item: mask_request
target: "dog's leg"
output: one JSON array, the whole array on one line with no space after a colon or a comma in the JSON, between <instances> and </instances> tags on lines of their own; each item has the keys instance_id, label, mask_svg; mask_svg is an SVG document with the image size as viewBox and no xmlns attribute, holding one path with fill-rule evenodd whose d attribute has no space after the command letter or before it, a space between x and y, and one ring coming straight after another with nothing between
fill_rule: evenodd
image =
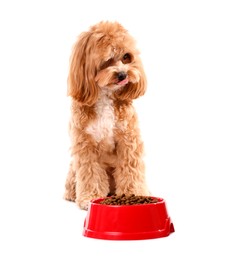
<instances>
[{"instance_id":1,"label":"dog's leg","mask_svg":"<svg viewBox=\"0 0 230 260\"><path fill-rule=\"evenodd\" d=\"M76 185L76 173L73 169L72 164L71 162L69 169L69 171L67 177L65 186L65 190L64 199L71 201L75 201L76 197L76 189L75 191Z\"/></svg>"},{"instance_id":2,"label":"dog's leg","mask_svg":"<svg viewBox=\"0 0 230 260\"><path fill-rule=\"evenodd\" d=\"M114 173L114 177L116 185L116 194L119 195L124 194L128 195L132 194L146 196L151 195L147 188L145 180L145 170L144 163L142 158L143 154L143 145L137 130L135 135L134 132L127 133L129 132L127 130L126 134L122 133L117 141L117 164L116 169Z\"/></svg>"},{"instance_id":3,"label":"dog's leg","mask_svg":"<svg viewBox=\"0 0 230 260\"><path fill-rule=\"evenodd\" d=\"M98 147L88 139L84 139L84 142L80 145L76 146L73 150L75 149L76 153L73 157L73 167L76 173L75 184L76 182L76 204L82 209L87 209L88 207L89 201L95 198L104 197L108 196L109 190L109 178L105 168L100 164L99 160L99 156L100 152L98 151Z\"/></svg>"},{"instance_id":4,"label":"dog's leg","mask_svg":"<svg viewBox=\"0 0 230 260\"><path fill-rule=\"evenodd\" d=\"M87 210L88 208L89 201L95 198L105 197L108 195L109 191L109 183L108 176L105 170L101 168L99 164L96 162L90 162L87 164L85 164L81 166L78 170L77 174L76 193L76 202L78 206L82 209L83 209Z\"/></svg>"}]
</instances>

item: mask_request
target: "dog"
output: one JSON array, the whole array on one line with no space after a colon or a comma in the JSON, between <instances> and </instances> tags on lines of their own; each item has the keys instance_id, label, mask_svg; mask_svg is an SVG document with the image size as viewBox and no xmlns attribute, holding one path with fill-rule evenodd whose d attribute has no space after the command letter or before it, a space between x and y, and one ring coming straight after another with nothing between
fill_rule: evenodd
<instances>
[{"instance_id":1,"label":"dog","mask_svg":"<svg viewBox=\"0 0 230 260\"><path fill-rule=\"evenodd\" d=\"M143 156L144 146L141 138L137 114L132 103L134 99L143 95L146 91L146 77L140 57L133 38L123 26L117 22L102 21L91 27L88 31L81 33L73 48L70 63L68 79L68 94L71 98L71 116L69 126L69 130L71 142L71 162L65 186L65 199L76 203L80 209L87 210L90 200L114 194L119 195L123 194L128 195L132 194L146 196L150 195L146 182Z\"/></svg>"}]
</instances>

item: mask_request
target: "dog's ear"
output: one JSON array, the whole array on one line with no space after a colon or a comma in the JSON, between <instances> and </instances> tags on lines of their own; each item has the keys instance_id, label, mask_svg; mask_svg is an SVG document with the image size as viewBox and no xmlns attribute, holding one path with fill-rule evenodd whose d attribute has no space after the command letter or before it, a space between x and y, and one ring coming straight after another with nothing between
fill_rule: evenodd
<instances>
[{"instance_id":1,"label":"dog's ear","mask_svg":"<svg viewBox=\"0 0 230 260\"><path fill-rule=\"evenodd\" d=\"M130 100L135 99L145 94L147 85L146 75L145 74L141 61L139 61L138 64L139 64L138 68L139 74L139 78L138 82L130 82L126 85L123 87L121 91L116 92L116 97L121 100Z\"/></svg>"},{"instance_id":2,"label":"dog's ear","mask_svg":"<svg viewBox=\"0 0 230 260\"><path fill-rule=\"evenodd\" d=\"M74 46L72 52L70 59L70 65L68 79L68 89L67 94L72 97L80 103L90 106L96 102L98 95L98 89L95 82L96 69L92 52L91 54L92 48L91 38L92 32L84 32L79 36L78 40Z\"/></svg>"}]
</instances>

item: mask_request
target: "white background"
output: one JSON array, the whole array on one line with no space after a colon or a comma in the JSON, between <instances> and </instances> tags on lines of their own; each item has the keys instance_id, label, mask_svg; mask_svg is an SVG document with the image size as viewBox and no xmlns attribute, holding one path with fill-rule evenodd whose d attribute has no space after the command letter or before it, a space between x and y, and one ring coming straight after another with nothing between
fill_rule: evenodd
<instances>
[{"instance_id":1,"label":"white background","mask_svg":"<svg viewBox=\"0 0 230 260\"><path fill-rule=\"evenodd\" d=\"M220 259L230 259L229 245L230 219L229 207L230 137L230 10L228 1L206 1L202 0L184 1L107 1L75 1L8 1L0 1L0 254L1 259L143 259L146 255L150 259ZM87 212L79 210L73 203L63 201L64 185L69 163L69 146L68 129L69 101L66 95L66 83L70 50L78 34L101 20L115 20L123 24L137 40L148 79L148 90L145 96L135 102L139 115L142 136L145 143L147 176L149 187L154 195L165 198L176 232L166 238L138 241L107 241L82 237L83 223Z\"/></svg>"}]
</instances>

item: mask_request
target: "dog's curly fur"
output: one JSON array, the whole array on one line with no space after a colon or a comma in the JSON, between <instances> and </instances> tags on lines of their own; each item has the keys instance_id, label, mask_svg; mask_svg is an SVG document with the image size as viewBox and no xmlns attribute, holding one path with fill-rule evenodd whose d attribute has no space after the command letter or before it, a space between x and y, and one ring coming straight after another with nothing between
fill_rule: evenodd
<instances>
[{"instance_id":1,"label":"dog's curly fur","mask_svg":"<svg viewBox=\"0 0 230 260\"><path fill-rule=\"evenodd\" d=\"M89 201L94 198L107 196L109 194L123 194L150 195L146 185L144 170L143 153L143 143L140 136L137 117L132 101L145 93L146 89L146 78L140 58L133 39L126 30L118 22L101 22L89 28L90 30L80 35L73 49L70 61L70 67L68 79L68 94L72 99L70 126L71 150L72 159L66 182L65 199L76 202L81 209L87 209Z\"/></svg>"}]
</instances>

